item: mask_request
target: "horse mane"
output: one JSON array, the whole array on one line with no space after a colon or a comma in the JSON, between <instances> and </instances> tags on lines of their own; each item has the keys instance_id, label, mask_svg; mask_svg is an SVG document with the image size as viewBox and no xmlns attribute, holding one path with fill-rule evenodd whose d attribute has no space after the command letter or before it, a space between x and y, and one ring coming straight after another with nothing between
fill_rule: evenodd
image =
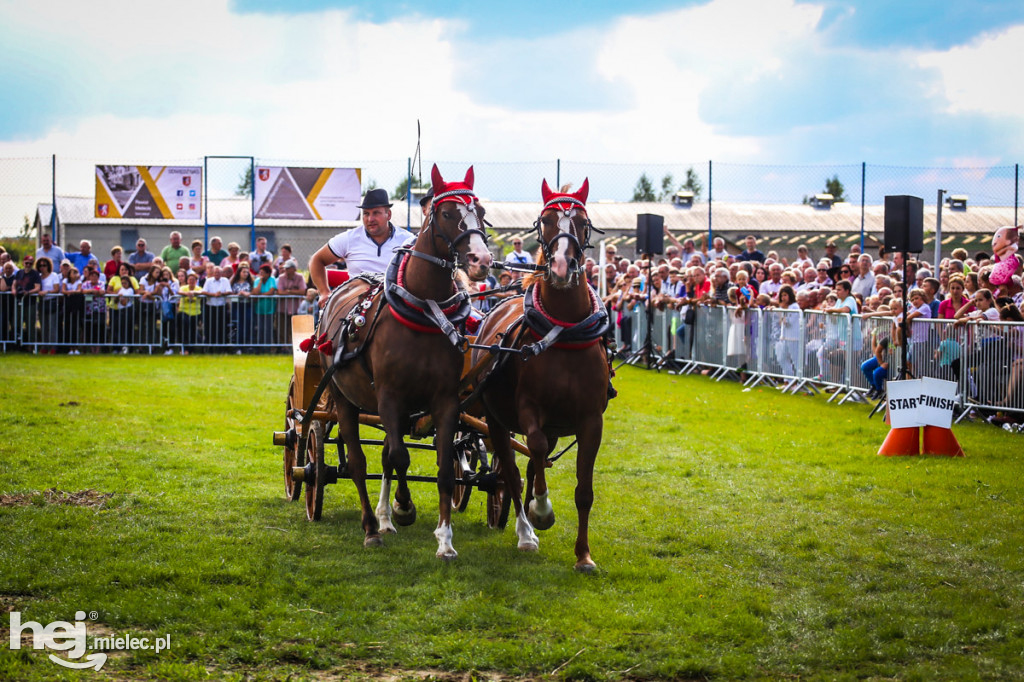
<instances>
[{"instance_id":1,"label":"horse mane","mask_svg":"<svg viewBox=\"0 0 1024 682\"><path fill-rule=\"evenodd\" d=\"M569 193L572 187L573 187L573 183L570 182L565 184L560 187L559 192L562 193Z\"/></svg>"}]
</instances>

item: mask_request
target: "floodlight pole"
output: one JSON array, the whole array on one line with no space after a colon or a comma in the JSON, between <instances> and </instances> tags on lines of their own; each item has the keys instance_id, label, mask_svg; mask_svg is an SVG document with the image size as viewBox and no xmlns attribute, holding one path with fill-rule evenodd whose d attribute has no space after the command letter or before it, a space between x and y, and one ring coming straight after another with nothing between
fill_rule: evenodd
<instances>
[{"instance_id":1,"label":"floodlight pole","mask_svg":"<svg viewBox=\"0 0 1024 682\"><path fill-rule=\"evenodd\" d=\"M934 253L933 275L938 278L938 270L941 257L942 232L941 228L942 224L943 197L946 192L944 189L937 189L937 206Z\"/></svg>"}]
</instances>

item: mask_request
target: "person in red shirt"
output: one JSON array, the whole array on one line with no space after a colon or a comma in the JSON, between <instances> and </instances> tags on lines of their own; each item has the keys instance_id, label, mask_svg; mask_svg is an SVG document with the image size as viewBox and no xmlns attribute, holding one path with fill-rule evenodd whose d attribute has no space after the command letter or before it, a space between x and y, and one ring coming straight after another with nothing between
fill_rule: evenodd
<instances>
[{"instance_id":1,"label":"person in red shirt","mask_svg":"<svg viewBox=\"0 0 1024 682\"><path fill-rule=\"evenodd\" d=\"M104 264L103 271L105 278L108 280L118 275L120 266L122 259L123 250L121 246L114 246L111 250L111 259Z\"/></svg>"}]
</instances>

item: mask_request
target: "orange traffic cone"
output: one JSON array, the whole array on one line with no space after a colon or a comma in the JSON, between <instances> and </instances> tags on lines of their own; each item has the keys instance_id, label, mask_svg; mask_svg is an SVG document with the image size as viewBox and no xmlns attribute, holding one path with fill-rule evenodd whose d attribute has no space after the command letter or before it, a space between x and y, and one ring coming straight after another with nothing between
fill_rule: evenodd
<instances>
[{"instance_id":1,"label":"orange traffic cone","mask_svg":"<svg viewBox=\"0 0 1024 682\"><path fill-rule=\"evenodd\" d=\"M920 427L906 427L904 428L892 428L886 438L879 450L877 455L888 456L908 456L920 454Z\"/></svg>"},{"instance_id":2,"label":"orange traffic cone","mask_svg":"<svg viewBox=\"0 0 1024 682\"><path fill-rule=\"evenodd\" d=\"M956 438L951 429L933 426L925 426L923 436L923 453L930 455L941 455L955 457L964 457L965 453Z\"/></svg>"}]
</instances>

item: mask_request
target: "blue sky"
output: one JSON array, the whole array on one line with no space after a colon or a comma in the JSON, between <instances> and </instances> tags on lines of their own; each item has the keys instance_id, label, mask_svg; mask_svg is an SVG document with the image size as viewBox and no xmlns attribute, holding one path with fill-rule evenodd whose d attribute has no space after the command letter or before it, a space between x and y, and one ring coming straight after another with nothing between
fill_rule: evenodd
<instances>
[{"instance_id":1,"label":"blue sky","mask_svg":"<svg viewBox=\"0 0 1024 682\"><path fill-rule=\"evenodd\" d=\"M421 120L426 160L522 162L564 159L593 163L736 164L879 164L905 166L1010 166L1024 160L1024 92L1018 78L1024 58L1024 3L747 0L591 2L330 2L318 0L181 0L174 2L0 1L0 87L6 95L0 110L0 158L53 155L96 162L189 160L208 154L252 154L261 159L351 163L405 159L415 148L416 120Z\"/></svg>"}]
</instances>

